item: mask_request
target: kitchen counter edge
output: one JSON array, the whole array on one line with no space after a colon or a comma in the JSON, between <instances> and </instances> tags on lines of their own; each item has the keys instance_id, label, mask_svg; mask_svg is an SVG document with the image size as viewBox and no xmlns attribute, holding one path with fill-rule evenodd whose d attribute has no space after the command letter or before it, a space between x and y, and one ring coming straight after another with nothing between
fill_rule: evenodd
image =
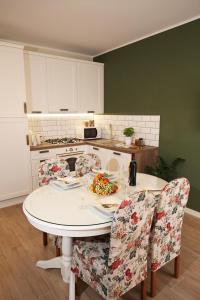
<instances>
[{"instance_id":1,"label":"kitchen counter edge","mask_svg":"<svg viewBox=\"0 0 200 300\"><path fill-rule=\"evenodd\" d=\"M30 146L30 151L37 151L41 150L58 148L73 147L83 145L90 145L95 147L99 147L119 152L127 153L132 154L139 152L145 151L153 149L158 149L158 147L154 146L149 146L147 145L143 147L139 147L134 145L128 148L121 146L115 146L120 143L122 143L120 141L116 141L110 140L110 146L109 144L109 140L105 139L100 139L98 140L84 141L84 140L77 143L70 143L66 144L56 145L45 143L35 146Z\"/></svg>"}]
</instances>

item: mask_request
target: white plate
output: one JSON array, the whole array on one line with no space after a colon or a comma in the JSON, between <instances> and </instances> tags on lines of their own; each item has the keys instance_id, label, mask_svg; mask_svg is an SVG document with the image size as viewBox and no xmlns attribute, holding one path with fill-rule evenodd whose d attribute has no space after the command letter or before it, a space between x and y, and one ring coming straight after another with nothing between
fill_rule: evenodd
<instances>
[{"instance_id":1,"label":"white plate","mask_svg":"<svg viewBox=\"0 0 200 300\"><path fill-rule=\"evenodd\" d=\"M51 186L64 190L66 190L76 188L82 186L81 182L79 182L71 184L66 184L65 182L56 180L55 181L51 180L53 181L50 181Z\"/></svg>"},{"instance_id":2,"label":"white plate","mask_svg":"<svg viewBox=\"0 0 200 300\"><path fill-rule=\"evenodd\" d=\"M113 211L105 209L103 207L92 205L94 206L90 206L90 209L95 213L101 216L106 217L113 217L114 211L113 209Z\"/></svg>"},{"instance_id":3,"label":"white plate","mask_svg":"<svg viewBox=\"0 0 200 300\"><path fill-rule=\"evenodd\" d=\"M58 180L56 181L63 182L68 185L72 185L80 183L80 178L68 176L69 177L56 177L57 179Z\"/></svg>"}]
</instances>

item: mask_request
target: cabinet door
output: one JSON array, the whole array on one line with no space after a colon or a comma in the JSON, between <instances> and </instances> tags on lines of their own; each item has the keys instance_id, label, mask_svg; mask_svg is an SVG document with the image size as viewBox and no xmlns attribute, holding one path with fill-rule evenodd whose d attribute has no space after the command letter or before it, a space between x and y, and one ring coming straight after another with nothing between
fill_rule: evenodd
<instances>
[{"instance_id":1,"label":"cabinet door","mask_svg":"<svg viewBox=\"0 0 200 300\"><path fill-rule=\"evenodd\" d=\"M25 92L24 65L23 50L19 48L12 47L0 45L0 117L24 117L24 112Z\"/></svg>"},{"instance_id":2,"label":"cabinet door","mask_svg":"<svg viewBox=\"0 0 200 300\"><path fill-rule=\"evenodd\" d=\"M90 148L88 152L91 153L92 153L96 154L99 158L101 162L101 168L104 169L105 169L105 159L106 157L105 150L107 150L99 147L94 146L90 146Z\"/></svg>"},{"instance_id":3,"label":"cabinet door","mask_svg":"<svg viewBox=\"0 0 200 300\"><path fill-rule=\"evenodd\" d=\"M27 120L23 118L0 118L0 139L1 141L0 154L1 178L0 183L0 201L3 200L19 196L28 194L31 189L30 160L30 153L29 148L26 143L26 136L28 128L27 124Z\"/></svg>"},{"instance_id":4,"label":"cabinet door","mask_svg":"<svg viewBox=\"0 0 200 300\"><path fill-rule=\"evenodd\" d=\"M107 158L105 164L105 168L110 171L117 172L121 170L127 173L128 175L130 160L131 162L131 154L129 154L123 153L118 151L106 150L107 154Z\"/></svg>"},{"instance_id":5,"label":"cabinet door","mask_svg":"<svg viewBox=\"0 0 200 300\"><path fill-rule=\"evenodd\" d=\"M99 65L90 63L78 63L77 66L77 77L78 99L78 108L80 112L84 112L93 111L96 113L103 113L104 108L103 99L103 65Z\"/></svg>"},{"instance_id":6,"label":"cabinet door","mask_svg":"<svg viewBox=\"0 0 200 300\"><path fill-rule=\"evenodd\" d=\"M76 75L76 65L74 62L60 59L47 58L47 96L48 102L49 112L63 112L72 111L70 112L76 111L76 89L75 85Z\"/></svg>"},{"instance_id":7,"label":"cabinet door","mask_svg":"<svg viewBox=\"0 0 200 300\"><path fill-rule=\"evenodd\" d=\"M28 53L24 54L25 60L25 65L26 83L26 87L28 106L28 111L31 113L48 113L47 92L46 67L46 57L32 54Z\"/></svg>"}]
</instances>

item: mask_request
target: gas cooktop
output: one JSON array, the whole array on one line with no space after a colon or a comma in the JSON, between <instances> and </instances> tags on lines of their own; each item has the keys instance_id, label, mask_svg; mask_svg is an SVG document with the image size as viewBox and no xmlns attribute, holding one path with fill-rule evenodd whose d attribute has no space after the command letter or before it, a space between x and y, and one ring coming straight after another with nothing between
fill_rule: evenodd
<instances>
[{"instance_id":1,"label":"gas cooktop","mask_svg":"<svg viewBox=\"0 0 200 300\"><path fill-rule=\"evenodd\" d=\"M62 144L75 143L73 144L80 142L81 140L77 138L65 137L67 138L59 138L49 139L45 140L46 143L55 144Z\"/></svg>"}]
</instances>

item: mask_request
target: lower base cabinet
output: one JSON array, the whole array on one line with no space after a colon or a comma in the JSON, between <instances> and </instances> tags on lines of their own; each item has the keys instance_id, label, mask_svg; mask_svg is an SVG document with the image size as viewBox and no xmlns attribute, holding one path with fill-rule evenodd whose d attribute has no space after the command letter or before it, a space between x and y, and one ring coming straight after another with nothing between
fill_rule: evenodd
<instances>
[{"instance_id":1,"label":"lower base cabinet","mask_svg":"<svg viewBox=\"0 0 200 300\"><path fill-rule=\"evenodd\" d=\"M89 151L92 153L94 153L100 158L101 162L102 169L104 169L112 172L117 172L121 169L125 171L128 171L129 165L132 158L132 154L124 153L103 148L92 146L91 145Z\"/></svg>"},{"instance_id":2,"label":"lower base cabinet","mask_svg":"<svg viewBox=\"0 0 200 300\"><path fill-rule=\"evenodd\" d=\"M28 194L31 190L31 184L30 161L30 155L29 146L27 146L26 133L27 135L28 129L27 120L23 118L0 118L0 138L1 142L0 153L1 181L0 179L0 201L24 195Z\"/></svg>"}]
</instances>

